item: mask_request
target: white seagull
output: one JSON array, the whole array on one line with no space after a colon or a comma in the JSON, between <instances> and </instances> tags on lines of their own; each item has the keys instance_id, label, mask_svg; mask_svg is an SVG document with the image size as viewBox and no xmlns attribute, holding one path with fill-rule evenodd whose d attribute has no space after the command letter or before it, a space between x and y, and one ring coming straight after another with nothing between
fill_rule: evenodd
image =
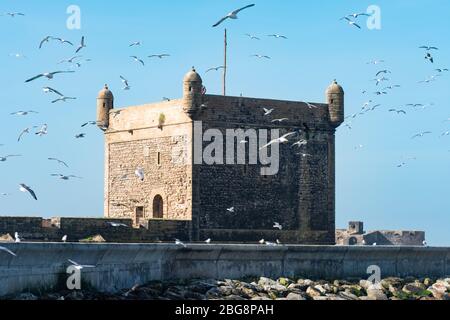
<instances>
[{"instance_id":1,"label":"white seagull","mask_svg":"<svg viewBox=\"0 0 450 320\"><path fill-rule=\"evenodd\" d=\"M69 168L69 167L66 162L63 161L56 158L48 158L48 160L52 161L56 161L58 163L63 165L68 168Z\"/></svg>"},{"instance_id":2,"label":"white seagull","mask_svg":"<svg viewBox=\"0 0 450 320\"><path fill-rule=\"evenodd\" d=\"M264 116L267 116L271 114L274 110L274 108L271 109L263 108L264 112Z\"/></svg>"},{"instance_id":3,"label":"white seagull","mask_svg":"<svg viewBox=\"0 0 450 320\"><path fill-rule=\"evenodd\" d=\"M143 168L137 168L135 171L135 175L142 181L144 181L145 177L145 173Z\"/></svg>"},{"instance_id":4,"label":"white seagull","mask_svg":"<svg viewBox=\"0 0 450 320\"><path fill-rule=\"evenodd\" d=\"M246 36L253 40L262 40L260 38L251 34L247 34L249 33L245 34L245 36Z\"/></svg>"},{"instance_id":5,"label":"white seagull","mask_svg":"<svg viewBox=\"0 0 450 320\"><path fill-rule=\"evenodd\" d=\"M18 232L15 232L15 241L16 243L20 243L22 239L20 237Z\"/></svg>"},{"instance_id":6,"label":"white seagull","mask_svg":"<svg viewBox=\"0 0 450 320\"><path fill-rule=\"evenodd\" d=\"M162 54L153 54L148 56L148 58L157 58L162 59L168 57L170 57L170 54L164 53Z\"/></svg>"},{"instance_id":7,"label":"white seagull","mask_svg":"<svg viewBox=\"0 0 450 320\"><path fill-rule=\"evenodd\" d=\"M233 11L229 13L224 17L219 20L218 22L213 25L213 27L216 27L226 20L229 19L238 19L238 18L237 14L241 11L251 7L255 6L255 4L252 4L248 5L239 9Z\"/></svg>"},{"instance_id":8,"label":"white seagull","mask_svg":"<svg viewBox=\"0 0 450 320\"><path fill-rule=\"evenodd\" d=\"M184 247L185 249L187 247L186 244L185 244L181 241L179 239L175 239L175 243L176 245L180 245Z\"/></svg>"},{"instance_id":9,"label":"white seagull","mask_svg":"<svg viewBox=\"0 0 450 320\"><path fill-rule=\"evenodd\" d=\"M72 260L68 259L68 260L76 269L81 270L84 268L94 268L97 266L91 265L82 265Z\"/></svg>"},{"instance_id":10,"label":"white seagull","mask_svg":"<svg viewBox=\"0 0 450 320\"><path fill-rule=\"evenodd\" d=\"M59 179L67 181L71 179L72 178L76 178L81 179L83 178L74 175L70 175L56 174L51 174L51 176L58 177Z\"/></svg>"},{"instance_id":11,"label":"white seagull","mask_svg":"<svg viewBox=\"0 0 450 320\"><path fill-rule=\"evenodd\" d=\"M212 67L206 70L205 73L207 73L214 70L215 71L217 71L221 69L225 69L225 67L223 66L219 66L215 67Z\"/></svg>"},{"instance_id":12,"label":"white seagull","mask_svg":"<svg viewBox=\"0 0 450 320\"><path fill-rule=\"evenodd\" d=\"M46 93L54 93L60 96L63 96L63 94L56 90L50 87L47 86L42 88L45 94Z\"/></svg>"},{"instance_id":13,"label":"white seagull","mask_svg":"<svg viewBox=\"0 0 450 320\"><path fill-rule=\"evenodd\" d=\"M145 65L144 61L136 56L129 56L135 60L133 61L140 63L144 66L145 66Z\"/></svg>"},{"instance_id":14,"label":"white seagull","mask_svg":"<svg viewBox=\"0 0 450 320\"><path fill-rule=\"evenodd\" d=\"M261 59L271 59L271 57L267 55L256 54L252 54L254 55L251 55L251 57L255 57Z\"/></svg>"},{"instance_id":15,"label":"white seagull","mask_svg":"<svg viewBox=\"0 0 450 320\"><path fill-rule=\"evenodd\" d=\"M231 208L227 208L226 210L231 213L234 213L235 212L235 208L233 207L229 207Z\"/></svg>"},{"instance_id":16,"label":"white seagull","mask_svg":"<svg viewBox=\"0 0 450 320\"><path fill-rule=\"evenodd\" d=\"M21 157L21 155L9 155L5 156L0 156L0 162L6 162L8 158L15 157Z\"/></svg>"},{"instance_id":17,"label":"white seagull","mask_svg":"<svg viewBox=\"0 0 450 320\"><path fill-rule=\"evenodd\" d=\"M354 21L347 17L344 17L339 20L346 20L349 25L354 26L360 29L361 29L361 26L360 26Z\"/></svg>"},{"instance_id":18,"label":"white seagull","mask_svg":"<svg viewBox=\"0 0 450 320\"><path fill-rule=\"evenodd\" d=\"M282 228L282 225L277 222L275 222L273 226L273 228L277 228L276 229L282 230L283 226Z\"/></svg>"},{"instance_id":19,"label":"white seagull","mask_svg":"<svg viewBox=\"0 0 450 320\"><path fill-rule=\"evenodd\" d=\"M286 143L290 140L287 139L288 137L296 134L295 132L291 133L288 133L284 135L283 136L276 139L271 140L270 142L260 148L260 150L264 149L273 144L280 143Z\"/></svg>"},{"instance_id":20,"label":"white seagull","mask_svg":"<svg viewBox=\"0 0 450 320\"><path fill-rule=\"evenodd\" d=\"M130 47L137 46L139 46L143 43L140 41L136 41L132 43L128 46Z\"/></svg>"},{"instance_id":21,"label":"white seagull","mask_svg":"<svg viewBox=\"0 0 450 320\"><path fill-rule=\"evenodd\" d=\"M62 240L65 244L67 241L68 236L66 235L65 234L62 238Z\"/></svg>"},{"instance_id":22,"label":"white seagull","mask_svg":"<svg viewBox=\"0 0 450 320\"><path fill-rule=\"evenodd\" d=\"M19 111L11 113L10 115L14 115L25 116L31 113L39 114L38 113L38 112L31 110L27 111Z\"/></svg>"},{"instance_id":23,"label":"white seagull","mask_svg":"<svg viewBox=\"0 0 450 320\"><path fill-rule=\"evenodd\" d=\"M278 34L270 34L272 35L267 35L267 37L271 37L279 39L288 39L286 36Z\"/></svg>"},{"instance_id":24,"label":"white seagull","mask_svg":"<svg viewBox=\"0 0 450 320\"><path fill-rule=\"evenodd\" d=\"M77 49L75 53L77 53L82 50L82 49L86 47L85 42L85 38L86 37L82 36L80 44Z\"/></svg>"},{"instance_id":25,"label":"white seagull","mask_svg":"<svg viewBox=\"0 0 450 320\"><path fill-rule=\"evenodd\" d=\"M6 252L7 253L13 256L17 256L15 253L8 249L2 246L0 246L0 251Z\"/></svg>"},{"instance_id":26,"label":"white seagull","mask_svg":"<svg viewBox=\"0 0 450 320\"><path fill-rule=\"evenodd\" d=\"M131 86L130 88L127 78L126 80L123 76L120 76L120 78L121 80L124 85L123 90L130 90Z\"/></svg>"},{"instance_id":27,"label":"white seagull","mask_svg":"<svg viewBox=\"0 0 450 320\"><path fill-rule=\"evenodd\" d=\"M41 137L42 136L48 134L48 125L46 124L42 125L41 127L35 134Z\"/></svg>"},{"instance_id":28,"label":"white seagull","mask_svg":"<svg viewBox=\"0 0 450 320\"><path fill-rule=\"evenodd\" d=\"M424 137L426 134L430 134L433 132L427 131L425 132L423 132L415 134L412 138L413 139L420 137Z\"/></svg>"},{"instance_id":29,"label":"white seagull","mask_svg":"<svg viewBox=\"0 0 450 320\"><path fill-rule=\"evenodd\" d=\"M25 81L27 83L42 77L45 77L50 80L54 78L54 75L64 73L73 73L76 71L55 71L53 72L48 72L40 74Z\"/></svg>"},{"instance_id":30,"label":"white seagull","mask_svg":"<svg viewBox=\"0 0 450 320\"><path fill-rule=\"evenodd\" d=\"M107 222L107 224L108 224L112 227L116 227L114 228L121 227L129 227L128 225L121 223L111 222Z\"/></svg>"},{"instance_id":31,"label":"white seagull","mask_svg":"<svg viewBox=\"0 0 450 320\"><path fill-rule=\"evenodd\" d=\"M22 183L22 184L18 185L20 186L19 190L24 193L27 192L36 200L38 200L36 195L34 191L28 186L27 185Z\"/></svg>"},{"instance_id":32,"label":"white seagull","mask_svg":"<svg viewBox=\"0 0 450 320\"><path fill-rule=\"evenodd\" d=\"M56 99L50 102L52 103L56 103L61 101L62 102L66 102L68 100L75 100L78 98L74 97L70 97L62 96L61 97Z\"/></svg>"}]
</instances>

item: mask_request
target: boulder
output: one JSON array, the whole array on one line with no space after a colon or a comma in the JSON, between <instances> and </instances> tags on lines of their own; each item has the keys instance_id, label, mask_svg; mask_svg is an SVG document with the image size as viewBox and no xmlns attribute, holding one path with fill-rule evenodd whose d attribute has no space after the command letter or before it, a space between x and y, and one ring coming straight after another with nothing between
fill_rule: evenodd
<instances>
[{"instance_id":1,"label":"boulder","mask_svg":"<svg viewBox=\"0 0 450 320\"><path fill-rule=\"evenodd\" d=\"M322 295L321 291L320 291L314 287L311 286L307 288L306 293L308 296L312 298L322 296Z\"/></svg>"},{"instance_id":2,"label":"boulder","mask_svg":"<svg viewBox=\"0 0 450 320\"><path fill-rule=\"evenodd\" d=\"M292 292L288 294L286 298L288 300L306 300L306 298L302 296L303 295L296 293L292 293Z\"/></svg>"},{"instance_id":3,"label":"boulder","mask_svg":"<svg viewBox=\"0 0 450 320\"><path fill-rule=\"evenodd\" d=\"M10 242L15 242L15 239L8 233L4 235L0 235L0 243L3 242L3 243Z\"/></svg>"}]
</instances>

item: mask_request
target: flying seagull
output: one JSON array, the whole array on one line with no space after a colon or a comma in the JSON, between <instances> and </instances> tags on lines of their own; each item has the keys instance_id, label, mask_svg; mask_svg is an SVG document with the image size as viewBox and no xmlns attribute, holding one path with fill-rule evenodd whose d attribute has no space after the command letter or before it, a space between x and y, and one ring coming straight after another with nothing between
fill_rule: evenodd
<instances>
[{"instance_id":1,"label":"flying seagull","mask_svg":"<svg viewBox=\"0 0 450 320\"><path fill-rule=\"evenodd\" d=\"M45 38L41 40L39 47L40 50L45 42L46 43L47 43L52 39L54 38L51 36L46 36Z\"/></svg>"},{"instance_id":2,"label":"flying seagull","mask_svg":"<svg viewBox=\"0 0 450 320\"><path fill-rule=\"evenodd\" d=\"M187 247L186 244L185 244L181 241L179 239L175 239L175 243L176 245L180 245L184 247L185 249Z\"/></svg>"},{"instance_id":3,"label":"flying seagull","mask_svg":"<svg viewBox=\"0 0 450 320\"><path fill-rule=\"evenodd\" d=\"M72 260L68 259L68 260L76 269L80 270L84 268L94 268L97 266L91 265L81 265L78 263Z\"/></svg>"},{"instance_id":4,"label":"flying seagull","mask_svg":"<svg viewBox=\"0 0 450 320\"><path fill-rule=\"evenodd\" d=\"M83 178L74 175L70 175L56 174L51 174L51 176L58 177L59 179L67 181L71 179L72 178L76 178L81 179Z\"/></svg>"},{"instance_id":5,"label":"flying seagull","mask_svg":"<svg viewBox=\"0 0 450 320\"><path fill-rule=\"evenodd\" d=\"M81 127L86 127L88 125L95 125L98 123L95 121L89 121L87 122L82 124Z\"/></svg>"},{"instance_id":6,"label":"flying seagull","mask_svg":"<svg viewBox=\"0 0 450 320\"><path fill-rule=\"evenodd\" d=\"M270 122L275 123L277 123L275 122L281 123L285 121L287 121L290 119L286 118L282 118L280 119L274 119Z\"/></svg>"},{"instance_id":7,"label":"flying seagull","mask_svg":"<svg viewBox=\"0 0 450 320\"><path fill-rule=\"evenodd\" d=\"M401 109L397 110L398 109L390 109L387 111L392 112L396 112L397 114L401 114L401 113L405 115L407 114L406 111L405 111Z\"/></svg>"},{"instance_id":8,"label":"flying seagull","mask_svg":"<svg viewBox=\"0 0 450 320\"><path fill-rule=\"evenodd\" d=\"M76 71L57 71L53 72L49 72L40 74L25 81L27 83L42 77L45 77L49 79L50 80L54 78L54 75L64 73L73 73Z\"/></svg>"},{"instance_id":9,"label":"flying seagull","mask_svg":"<svg viewBox=\"0 0 450 320\"><path fill-rule=\"evenodd\" d=\"M135 170L135 175L142 181L144 181L145 177L145 173L143 168L139 168Z\"/></svg>"},{"instance_id":10,"label":"flying seagull","mask_svg":"<svg viewBox=\"0 0 450 320\"><path fill-rule=\"evenodd\" d=\"M43 91L46 93L54 93L60 96L63 96L63 94L56 90L50 87L43 87Z\"/></svg>"},{"instance_id":11,"label":"flying seagull","mask_svg":"<svg viewBox=\"0 0 450 320\"><path fill-rule=\"evenodd\" d=\"M134 59L134 61L141 63L144 67L145 65L144 61L136 56L129 56Z\"/></svg>"},{"instance_id":12,"label":"flying seagull","mask_svg":"<svg viewBox=\"0 0 450 320\"><path fill-rule=\"evenodd\" d=\"M347 17L344 17L339 20L346 20L349 25L352 25L360 29L361 29L361 26L360 26L354 21Z\"/></svg>"},{"instance_id":13,"label":"flying seagull","mask_svg":"<svg viewBox=\"0 0 450 320\"><path fill-rule=\"evenodd\" d=\"M267 37L271 37L279 39L288 39L286 36L278 34L270 34L272 35L267 35Z\"/></svg>"},{"instance_id":14,"label":"flying seagull","mask_svg":"<svg viewBox=\"0 0 450 320\"><path fill-rule=\"evenodd\" d=\"M371 64L376 65L386 62L383 60L373 60L366 63L367 64Z\"/></svg>"},{"instance_id":15,"label":"flying seagull","mask_svg":"<svg viewBox=\"0 0 450 320\"><path fill-rule=\"evenodd\" d=\"M72 46L73 46L73 43L69 41L62 38L54 37L51 39L59 41L61 44L65 44L66 43Z\"/></svg>"},{"instance_id":16,"label":"flying seagull","mask_svg":"<svg viewBox=\"0 0 450 320\"><path fill-rule=\"evenodd\" d=\"M30 187L25 184L21 183L23 184L18 185L20 186L19 190L24 193L27 192L36 200L37 200L37 197L35 193Z\"/></svg>"},{"instance_id":17,"label":"flying seagull","mask_svg":"<svg viewBox=\"0 0 450 320\"><path fill-rule=\"evenodd\" d=\"M85 42L85 38L86 37L82 36L80 44L77 49L75 53L77 53L82 50L82 49L86 47Z\"/></svg>"},{"instance_id":18,"label":"flying seagull","mask_svg":"<svg viewBox=\"0 0 450 320\"><path fill-rule=\"evenodd\" d=\"M450 70L447 68L442 68L444 69L439 68L434 70L440 73L445 72L443 71L447 72Z\"/></svg>"},{"instance_id":19,"label":"flying seagull","mask_svg":"<svg viewBox=\"0 0 450 320\"><path fill-rule=\"evenodd\" d=\"M68 168L69 168L69 167L66 162L63 161L56 158L48 158L48 160L52 161L56 161L58 163L63 165Z\"/></svg>"},{"instance_id":20,"label":"flying seagull","mask_svg":"<svg viewBox=\"0 0 450 320\"><path fill-rule=\"evenodd\" d=\"M48 134L48 125L46 124L42 125L41 127L35 134L41 137L42 136Z\"/></svg>"},{"instance_id":21,"label":"flying seagull","mask_svg":"<svg viewBox=\"0 0 450 320\"><path fill-rule=\"evenodd\" d=\"M252 57L256 57L260 59L264 58L267 59L271 59L271 57L267 55L254 54L250 56Z\"/></svg>"},{"instance_id":22,"label":"flying seagull","mask_svg":"<svg viewBox=\"0 0 450 320\"><path fill-rule=\"evenodd\" d=\"M213 25L213 27L216 27L226 20L229 19L238 19L238 18L237 14L241 11L251 7L255 6L255 4L252 4L248 5L239 9L233 11L229 13L224 17L219 20L218 22Z\"/></svg>"},{"instance_id":23,"label":"flying seagull","mask_svg":"<svg viewBox=\"0 0 450 320\"><path fill-rule=\"evenodd\" d=\"M435 50L439 50L440 49L434 46L430 46L425 45L418 47L421 49L425 49L427 51Z\"/></svg>"},{"instance_id":24,"label":"flying seagull","mask_svg":"<svg viewBox=\"0 0 450 320\"><path fill-rule=\"evenodd\" d=\"M25 16L25 14L20 12L11 12L9 13L5 13L5 15L7 15L13 18L16 16Z\"/></svg>"},{"instance_id":25,"label":"flying seagull","mask_svg":"<svg viewBox=\"0 0 450 320\"><path fill-rule=\"evenodd\" d=\"M23 129L21 133L20 132L18 139L18 141L19 143L22 138L24 134L28 134L30 133L30 129L32 129L29 127L24 129ZM37 126L34 126L31 128L37 128Z\"/></svg>"},{"instance_id":26,"label":"flying seagull","mask_svg":"<svg viewBox=\"0 0 450 320\"><path fill-rule=\"evenodd\" d=\"M121 223L111 222L107 222L107 224L108 224L112 227L116 227L114 228L121 227L128 227L128 225Z\"/></svg>"},{"instance_id":27,"label":"flying seagull","mask_svg":"<svg viewBox=\"0 0 450 320\"><path fill-rule=\"evenodd\" d=\"M131 86L130 88L127 78L126 80L123 76L120 76L120 78L121 80L124 85L123 90L130 90Z\"/></svg>"},{"instance_id":28,"label":"flying seagull","mask_svg":"<svg viewBox=\"0 0 450 320\"><path fill-rule=\"evenodd\" d=\"M72 63L70 64L74 63L75 60L80 58L83 56L79 55L75 55L77 56L73 56L70 58L61 60L58 64L65 63Z\"/></svg>"},{"instance_id":29,"label":"flying seagull","mask_svg":"<svg viewBox=\"0 0 450 320\"><path fill-rule=\"evenodd\" d=\"M5 156L0 156L0 162L6 162L8 158L15 157L21 157L21 155L9 155Z\"/></svg>"},{"instance_id":30,"label":"flying seagull","mask_svg":"<svg viewBox=\"0 0 450 320\"><path fill-rule=\"evenodd\" d=\"M431 61L429 62L434 63L434 59L432 55L430 55L432 54L428 52L425 57L425 59Z\"/></svg>"},{"instance_id":31,"label":"flying seagull","mask_svg":"<svg viewBox=\"0 0 450 320\"><path fill-rule=\"evenodd\" d=\"M235 212L235 208L234 207L231 207L226 209L229 213L234 213Z\"/></svg>"},{"instance_id":32,"label":"flying seagull","mask_svg":"<svg viewBox=\"0 0 450 320\"><path fill-rule=\"evenodd\" d=\"M214 70L215 71L217 71L221 69L225 69L225 67L223 66L219 66L215 67L212 67L206 70L205 73L207 73Z\"/></svg>"},{"instance_id":33,"label":"flying seagull","mask_svg":"<svg viewBox=\"0 0 450 320\"><path fill-rule=\"evenodd\" d=\"M14 57L18 59L22 58L26 58L26 56L20 53L13 53L9 55L12 57Z\"/></svg>"},{"instance_id":34,"label":"flying seagull","mask_svg":"<svg viewBox=\"0 0 450 320\"><path fill-rule=\"evenodd\" d=\"M381 70L377 72L376 77L377 77L381 74L387 74L392 72L386 69L385 70Z\"/></svg>"},{"instance_id":35,"label":"flying seagull","mask_svg":"<svg viewBox=\"0 0 450 320\"><path fill-rule=\"evenodd\" d=\"M275 222L273 226L273 228L278 228L276 229L282 230L282 225L277 222Z\"/></svg>"},{"instance_id":36,"label":"flying seagull","mask_svg":"<svg viewBox=\"0 0 450 320\"><path fill-rule=\"evenodd\" d=\"M25 116L31 113L33 113L37 114L38 112L31 110L27 111L19 111L11 113L10 115L14 115Z\"/></svg>"},{"instance_id":37,"label":"flying seagull","mask_svg":"<svg viewBox=\"0 0 450 320\"><path fill-rule=\"evenodd\" d=\"M366 16L370 17L372 15L365 13L353 13L346 16L349 17L354 17L352 18L356 19L360 16Z\"/></svg>"},{"instance_id":38,"label":"flying seagull","mask_svg":"<svg viewBox=\"0 0 450 320\"><path fill-rule=\"evenodd\" d=\"M76 139L85 138L86 136L86 134L84 133L79 133L81 134L76 134L75 137Z\"/></svg>"},{"instance_id":39,"label":"flying seagull","mask_svg":"<svg viewBox=\"0 0 450 320\"><path fill-rule=\"evenodd\" d=\"M170 57L170 54L169 54L163 53L165 54L153 54L148 56L148 58L157 58L162 59L166 57Z\"/></svg>"},{"instance_id":40,"label":"flying seagull","mask_svg":"<svg viewBox=\"0 0 450 320\"><path fill-rule=\"evenodd\" d=\"M273 108L271 109L263 108L264 112L264 116L267 116L271 114L274 110Z\"/></svg>"},{"instance_id":41,"label":"flying seagull","mask_svg":"<svg viewBox=\"0 0 450 320\"><path fill-rule=\"evenodd\" d=\"M143 43L140 41L136 41L132 43L128 46L130 47L137 46L139 46Z\"/></svg>"},{"instance_id":42,"label":"flying seagull","mask_svg":"<svg viewBox=\"0 0 450 320\"><path fill-rule=\"evenodd\" d=\"M8 249L2 246L0 246L0 251L6 252L7 253L13 256L17 256L15 253Z\"/></svg>"},{"instance_id":43,"label":"flying seagull","mask_svg":"<svg viewBox=\"0 0 450 320\"><path fill-rule=\"evenodd\" d=\"M302 139L298 141L293 144L292 144L291 148L295 146L301 147L308 144L308 141L304 139Z\"/></svg>"},{"instance_id":44,"label":"flying seagull","mask_svg":"<svg viewBox=\"0 0 450 320\"><path fill-rule=\"evenodd\" d=\"M260 150L261 150L268 147L273 144L280 143L287 143L288 141L288 137L297 134L294 132L290 133L288 133L284 135L283 136L272 140L268 143L260 148Z\"/></svg>"},{"instance_id":45,"label":"flying seagull","mask_svg":"<svg viewBox=\"0 0 450 320\"><path fill-rule=\"evenodd\" d=\"M247 34L244 35L246 36L253 40L262 40L258 37L253 35L247 33Z\"/></svg>"},{"instance_id":46,"label":"flying seagull","mask_svg":"<svg viewBox=\"0 0 450 320\"><path fill-rule=\"evenodd\" d=\"M59 101L66 102L68 100L75 100L78 98L74 97L69 97L63 96L61 97L56 99L50 102L52 103L61 102Z\"/></svg>"},{"instance_id":47,"label":"flying seagull","mask_svg":"<svg viewBox=\"0 0 450 320\"><path fill-rule=\"evenodd\" d=\"M424 132L418 133L411 138L413 139L420 137L424 137L426 134L430 134L433 132L428 131Z\"/></svg>"}]
</instances>

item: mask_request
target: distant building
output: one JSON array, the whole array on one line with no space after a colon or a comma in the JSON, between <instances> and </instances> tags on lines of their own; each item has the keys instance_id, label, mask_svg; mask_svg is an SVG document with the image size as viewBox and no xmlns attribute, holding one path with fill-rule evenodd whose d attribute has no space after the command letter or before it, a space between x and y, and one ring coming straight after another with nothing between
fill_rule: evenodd
<instances>
[{"instance_id":1,"label":"distant building","mask_svg":"<svg viewBox=\"0 0 450 320\"><path fill-rule=\"evenodd\" d=\"M336 245L371 245L375 244L380 245L409 246L422 246L425 240L425 231L396 231L378 230L365 232L364 229L363 222L359 221L350 221L347 229L336 229Z\"/></svg>"}]
</instances>

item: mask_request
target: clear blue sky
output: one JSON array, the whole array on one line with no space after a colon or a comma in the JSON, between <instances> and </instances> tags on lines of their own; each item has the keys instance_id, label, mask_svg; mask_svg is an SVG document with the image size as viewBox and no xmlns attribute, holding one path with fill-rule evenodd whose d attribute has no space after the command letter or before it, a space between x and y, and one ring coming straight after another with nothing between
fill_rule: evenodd
<instances>
[{"instance_id":1,"label":"clear blue sky","mask_svg":"<svg viewBox=\"0 0 450 320\"><path fill-rule=\"evenodd\" d=\"M446 0L418 1L307 1L287 0L279 1L255 0L256 6L241 13L239 20L225 22L229 32L229 94L295 100L323 102L326 88L335 77L346 91L346 114L356 113L369 99L382 107L353 120L352 131L342 126L337 134L337 225L344 228L349 220L364 220L367 229L403 229L426 230L430 245L450 245L450 216L448 183L450 179L450 136L440 137L441 133L450 129L450 108L450 73L429 84L418 84L438 68L450 67L450 44L448 40L450 3ZM32 1L4 0L0 5L0 12L25 12L25 17L0 17L0 26L3 35L0 47L0 102L0 145L0 155L19 154L24 156L0 163L0 191L11 195L0 198L0 215L65 216L101 216L103 208L103 136L96 127L80 129L80 124L95 119L97 93L106 82L115 94L117 107L157 101L164 97L181 97L181 79L193 64L200 71L222 64L222 26L216 29L210 27L221 15L251 2L237 0L105 1ZM92 59L73 74L60 76L50 82L43 78L26 85L23 80L42 72L68 68L56 63L73 55L74 48L52 43L38 51L39 41L46 35L59 36L78 43L83 34L88 46L82 51L83 57ZM357 18L364 29L359 30L338 20L341 16L355 12L364 12L371 3L381 7L382 30L367 30L364 18ZM372 94L377 88L372 80L377 70L390 69L391 84L402 84L400 88L381 98ZM71 4L79 5L82 12L82 30L66 29L66 8ZM20 144L15 140L23 128L44 123L49 125L49 135L42 137L28 135ZM50 104L51 95L45 95L40 88L47 84L78 100L62 104ZM408 103L434 103L433 107L416 111L406 106L407 115L395 115L386 110ZM142 67L131 60L130 55L145 56L163 52L171 53L170 59L158 61L145 58L146 66ZM220 93L220 73L203 75L209 93ZM424 60L424 52L417 48L423 44L438 46L434 65ZM39 198L37 202L19 192L17 186L22 181L33 187ZM58 173L79 175L85 179L62 182L48 175ZM10 111L36 109L40 114L23 117L9 116ZM69 170L48 161L47 157L57 157L69 162ZM132 91L122 91L119 74L129 79ZM289 40L269 39L265 35L273 33L285 34ZM249 58L256 53L271 55L271 61ZM371 59L384 59L386 63L380 66L366 65ZM429 136L412 140L414 133L432 130ZM249 40L244 33L251 33L262 37L261 41ZM396 166L410 157L417 157L401 169ZM75 140L74 134L87 132L86 140ZM25 60L8 56L17 52L27 55ZM143 46L129 48L130 42L142 40Z\"/></svg>"}]
</instances>

